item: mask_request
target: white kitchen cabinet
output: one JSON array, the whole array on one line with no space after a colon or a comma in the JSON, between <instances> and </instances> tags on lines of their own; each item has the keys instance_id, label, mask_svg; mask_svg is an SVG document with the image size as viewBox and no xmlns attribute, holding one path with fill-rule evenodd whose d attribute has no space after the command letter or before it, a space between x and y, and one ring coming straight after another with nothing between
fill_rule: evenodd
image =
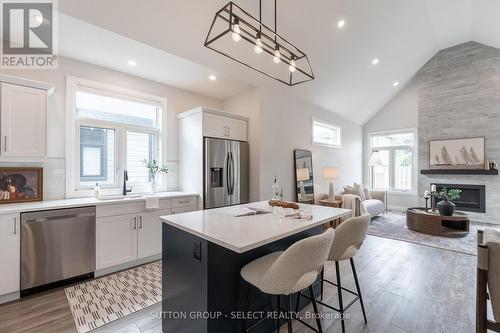
<instances>
[{"instance_id":1,"label":"white kitchen cabinet","mask_svg":"<svg viewBox=\"0 0 500 333\"><path fill-rule=\"evenodd\" d=\"M217 114L205 111L203 114L203 137L211 137L229 139L243 141L247 141L247 121L239 118L235 118L231 115L222 115L218 112Z\"/></svg>"},{"instance_id":2,"label":"white kitchen cabinet","mask_svg":"<svg viewBox=\"0 0 500 333\"><path fill-rule=\"evenodd\" d=\"M155 255L161 254L162 250L162 223L159 218L161 215L170 215L172 210L168 209L169 210L158 210L139 214L138 241L138 258L140 259Z\"/></svg>"},{"instance_id":3,"label":"white kitchen cabinet","mask_svg":"<svg viewBox=\"0 0 500 333\"><path fill-rule=\"evenodd\" d=\"M96 269L101 269L117 265L135 260L137 260L137 240L138 218L137 214L128 214L122 215L96 218Z\"/></svg>"},{"instance_id":4,"label":"white kitchen cabinet","mask_svg":"<svg viewBox=\"0 0 500 333\"><path fill-rule=\"evenodd\" d=\"M0 157L29 157L40 158L45 156L46 152L46 125L47 103L47 91L42 89L28 87L6 83L1 83L0 122L1 120L0 131L1 141L0 146L1 148Z\"/></svg>"},{"instance_id":5,"label":"white kitchen cabinet","mask_svg":"<svg viewBox=\"0 0 500 333\"><path fill-rule=\"evenodd\" d=\"M160 216L197 210L197 196L168 199L161 199L159 209L146 210L144 204L140 202L128 203L120 203L97 206L96 211L96 270L107 269L107 273L113 271L113 266L123 269L123 265L138 264L138 260L150 257L158 257L162 251L162 224Z\"/></svg>"},{"instance_id":6,"label":"white kitchen cabinet","mask_svg":"<svg viewBox=\"0 0 500 333\"><path fill-rule=\"evenodd\" d=\"M2 273L0 275L0 296L14 292L18 292L20 289L20 220L18 214L5 214L0 216L0 265Z\"/></svg>"}]
</instances>

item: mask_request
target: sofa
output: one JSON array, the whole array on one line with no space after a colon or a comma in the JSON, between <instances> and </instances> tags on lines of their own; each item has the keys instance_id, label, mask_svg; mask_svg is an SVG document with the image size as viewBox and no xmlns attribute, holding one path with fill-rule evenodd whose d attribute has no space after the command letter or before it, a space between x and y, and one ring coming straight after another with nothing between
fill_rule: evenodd
<instances>
[{"instance_id":1,"label":"sofa","mask_svg":"<svg viewBox=\"0 0 500 333\"><path fill-rule=\"evenodd\" d=\"M360 200L362 199L357 195L356 202L356 206L354 212L355 216L359 216L362 214L361 207L373 217L381 214L385 212L386 208L386 191L380 191L370 190L363 188L366 197L371 199ZM335 195L335 200L342 200L343 190Z\"/></svg>"}]
</instances>

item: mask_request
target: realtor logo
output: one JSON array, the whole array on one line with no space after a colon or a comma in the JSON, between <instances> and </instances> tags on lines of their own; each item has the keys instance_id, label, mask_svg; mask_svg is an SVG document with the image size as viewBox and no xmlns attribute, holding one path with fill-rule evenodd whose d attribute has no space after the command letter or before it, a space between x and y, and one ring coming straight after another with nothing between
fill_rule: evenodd
<instances>
[{"instance_id":1,"label":"realtor logo","mask_svg":"<svg viewBox=\"0 0 500 333\"><path fill-rule=\"evenodd\" d=\"M55 40L57 29L56 24L57 12L54 0L37 1L7 0L0 0L1 10L0 16L2 21L1 28L2 43L0 68L31 69L44 69L57 68L56 38Z\"/></svg>"}]
</instances>

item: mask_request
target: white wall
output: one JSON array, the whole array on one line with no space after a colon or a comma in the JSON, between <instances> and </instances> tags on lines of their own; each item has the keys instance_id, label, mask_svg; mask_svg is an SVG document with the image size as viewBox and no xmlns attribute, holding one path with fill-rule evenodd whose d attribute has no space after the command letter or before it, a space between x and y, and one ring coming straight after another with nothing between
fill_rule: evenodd
<instances>
[{"instance_id":1,"label":"white wall","mask_svg":"<svg viewBox=\"0 0 500 333\"><path fill-rule=\"evenodd\" d=\"M49 105L47 119L48 126L47 131L47 161L43 163L44 169L44 199L56 199L65 197L65 118L66 76L69 75L134 90L167 98L166 122L167 140L167 160L172 168L173 174L178 163L177 123L176 116L179 113L201 105L221 109L222 101L163 84L71 59L60 57L59 62L59 68L55 70L1 70L0 73L50 83L55 86L55 93L49 97Z\"/></svg>"},{"instance_id":2,"label":"white wall","mask_svg":"<svg viewBox=\"0 0 500 333\"><path fill-rule=\"evenodd\" d=\"M332 166L340 167L342 176L335 184L335 189L340 190L343 185L362 181L362 127L327 110L315 106L293 97L267 91L260 91L261 102L260 107L260 155L261 159L260 180L260 200L271 198L271 191L274 175L278 175L278 181L283 185L285 198L295 200L294 167L294 160L293 153L294 149L304 149L312 151L313 160L315 193L317 197L328 192L328 181L322 177L321 171L323 167ZM312 144L312 117L342 127L342 149L335 149Z\"/></svg>"},{"instance_id":3,"label":"white wall","mask_svg":"<svg viewBox=\"0 0 500 333\"><path fill-rule=\"evenodd\" d=\"M243 116L249 118L248 125L248 130L249 156L250 161L249 170L249 191L250 201L260 201L260 165L261 161L260 156L260 128L260 96L257 89L252 90L233 97L224 101L223 107L225 111Z\"/></svg>"},{"instance_id":4,"label":"white wall","mask_svg":"<svg viewBox=\"0 0 500 333\"><path fill-rule=\"evenodd\" d=\"M418 93L416 79L412 79L407 85L403 87L399 93L373 117L363 126L363 144L364 148L363 171L363 178L364 184L368 184L369 180L369 174L368 161L370 156L369 147L369 133L413 128L414 129L418 127ZM405 208L418 205L418 195L394 194L388 193L388 208L395 209ZM416 153L415 158L419 155Z\"/></svg>"}]
</instances>

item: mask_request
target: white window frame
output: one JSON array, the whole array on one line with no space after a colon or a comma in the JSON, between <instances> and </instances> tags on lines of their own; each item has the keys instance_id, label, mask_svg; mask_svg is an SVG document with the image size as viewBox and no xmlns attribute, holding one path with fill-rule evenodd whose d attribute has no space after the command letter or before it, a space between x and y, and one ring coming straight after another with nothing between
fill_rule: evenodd
<instances>
[{"instance_id":1,"label":"white window frame","mask_svg":"<svg viewBox=\"0 0 500 333\"><path fill-rule=\"evenodd\" d=\"M311 141L313 145L316 145L325 147L338 149L342 149L342 129L341 127L326 121L315 118L312 118L311 127ZM338 139L339 145L327 144L320 142L315 141L314 134L314 126L316 123L322 126L331 128L332 129L337 130L338 134Z\"/></svg>"},{"instance_id":2,"label":"white window frame","mask_svg":"<svg viewBox=\"0 0 500 333\"><path fill-rule=\"evenodd\" d=\"M113 129L115 130L115 167L114 184L101 186L104 195L122 194L123 172L126 167L126 149L127 131L150 133L155 135L154 155L159 162L166 161L166 137L166 123L167 102L166 98L135 91L111 85L71 76L67 76L66 81L66 197L88 197L93 195L92 187L80 185L80 126L86 126ZM158 105L157 118L157 127L152 127L89 119L77 119L76 114L76 92L80 88L93 90L104 95L132 100L136 100ZM132 193L144 193L150 189L145 184L127 182L128 187L132 186ZM167 190L167 181L164 175L159 180L159 190Z\"/></svg>"},{"instance_id":3,"label":"white window frame","mask_svg":"<svg viewBox=\"0 0 500 333\"><path fill-rule=\"evenodd\" d=\"M367 164L373 151L389 150L389 188L387 189L373 187L372 170L371 166L367 165L369 185L370 190L377 190L386 191L389 193L404 195L417 195L417 181L418 174L417 170L418 164L418 137L416 127L407 129L373 132L368 133L368 146L366 162ZM398 190L394 188L395 184L394 165L394 154L395 150L401 150L404 149L408 149L412 150L412 170L413 168L412 177L412 190ZM375 136L391 135L396 134L403 134L405 133L412 133L414 136L414 146L408 146L405 145L401 146L377 147L372 147L372 137Z\"/></svg>"}]
</instances>

